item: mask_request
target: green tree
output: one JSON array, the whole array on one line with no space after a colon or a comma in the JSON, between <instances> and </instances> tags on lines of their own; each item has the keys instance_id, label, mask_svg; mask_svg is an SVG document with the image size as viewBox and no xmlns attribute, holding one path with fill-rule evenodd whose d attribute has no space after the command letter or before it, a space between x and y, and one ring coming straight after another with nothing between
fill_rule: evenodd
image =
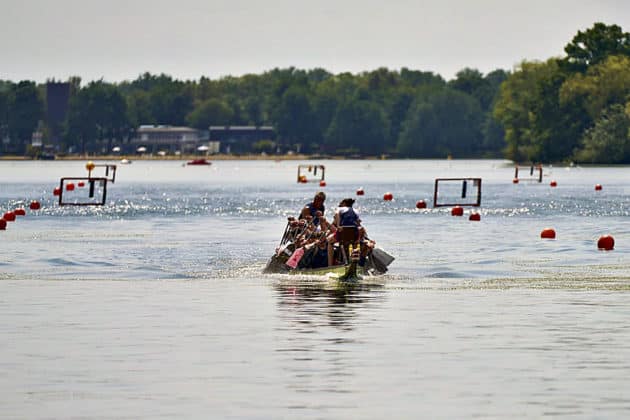
<instances>
[{"instance_id":1,"label":"green tree","mask_svg":"<svg viewBox=\"0 0 630 420\"><path fill-rule=\"evenodd\" d=\"M309 98L309 94L305 88L300 86L291 86L283 92L276 115L276 130L281 141L286 145L300 145L300 147L309 146L315 136L314 130L313 113Z\"/></svg>"},{"instance_id":2,"label":"green tree","mask_svg":"<svg viewBox=\"0 0 630 420\"><path fill-rule=\"evenodd\" d=\"M232 120L234 114L232 108L224 102L218 99L207 99L197 105L193 111L189 114L186 119L189 125L201 130L207 130L212 125L222 126L223 125L229 125Z\"/></svg>"},{"instance_id":3,"label":"green tree","mask_svg":"<svg viewBox=\"0 0 630 420\"><path fill-rule=\"evenodd\" d=\"M185 125L186 121L186 116L193 110L194 94L194 85L176 80L165 74L161 74L157 76L149 73L145 73L129 84L124 86L126 92L139 90L148 93L148 109L154 124L175 125ZM148 122L141 122L145 124Z\"/></svg>"},{"instance_id":4,"label":"green tree","mask_svg":"<svg viewBox=\"0 0 630 420\"><path fill-rule=\"evenodd\" d=\"M576 152L575 159L581 162L600 163L630 163L630 117L626 112L626 106L619 104L614 104L603 111L601 116L596 122L594 126L586 131L582 139L581 149ZM630 100L627 106L630 107Z\"/></svg>"},{"instance_id":5,"label":"green tree","mask_svg":"<svg viewBox=\"0 0 630 420\"><path fill-rule=\"evenodd\" d=\"M134 90L126 96L128 115L129 120L133 127L137 127L141 125L155 125L159 123L152 114L150 108L151 98L148 92L141 90Z\"/></svg>"},{"instance_id":6,"label":"green tree","mask_svg":"<svg viewBox=\"0 0 630 420\"><path fill-rule=\"evenodd\" d=\"M630 56L609 56L603 61L588 68L585 74L577 73L562 84L560 91L560 101L564 104L581 100L592 119L596 119L604 109L613 104L625 103L630 94Z\"/></svg>"},{"instance_id":7,"label":"green tree","mask_svg":"<svg viewBox=\"0 0 630 420\"><path fill-rule=\"evenodd\" d=\"M268 140L261 140L256 142L255 142L252 147L255 152L260 153L273 153L273 150L274 152L276 146L274 141Z\"/></svg>"},{"instance_id":8,"label":"green tree","mask_svg":"<svg viewBox=\"0 0 630 420\"><path fill-rule=\"evenodd\" d=\"M559 90L567 75L561 70L556 59L551 59L543 63L537 62L523 62L502 84L494 109L494 116L505 129L506 149L506 157L516 161L550 161L561 160L571 155L585 126L589 124L584 119L580 103L574 103L561 105L559 101Z\"/></svg>"},{"instance_id":9,"label":"green tree","mask_svg":"<svg viewBox=\"0 0 630 420\"><path fill-rule=\"evenodd\" d=\"M13 86L8 98L8 130L11 141L15 146L14 151L22 155L26 150L26 145L30 143L32 135L43 116L43 102L38 89L35 83L31 81L22 81Z\"/></svg>"},{"instance_id":10,"label":"green tree","mask_svg":"<svg viewBox=\"0 0 630 420\"><path fill-rule=\"evenodd\" d=\"M89 84L71 97L66 123L65 137L67 146L77 146L82 153L91 152L107 152L111 150L113 141L121 142L128 133L130 123L127 112L127 103L125 99L115 86L101 81L96 81Z\"/></svg>"},{"instance_id":11,"label":"green tree","mask_svg":"<svg viewBox=\"0 0 630 420\"><path fill-rule=\"evenodd\" d=\"M443 158L449 155L460 157L470 156L478 149L481 138L481 125L483 114L477 100L469 95L452 89L444 89L435 93L418 97L410 109L398 142L398 150L402 155L414 157L431 158Z\"/></svg>"},{"instance_id":12,"label":"green tree","mask_svg":"<svg viewBox=\"0 0 630 420\"><path fill-rule=\"evenodd\" d=\"M593 27L583 31L578 31L570 43L566 45L564 49L567 55L564 61L571 69L578 71L585 71L589 66L597 64L603 61L610 55L630 55L630 33L624 32L618 25L607 25L598 21Z\"/></svg>"},{"instance_id":13,"label":"green tree","mask_svg":"<svg viewBox=\"0 0 630 420\"><path fill-rule=\"evenodd\" d=\"M338 106L330 125L325 134L325 142L327 149L345 153L358 153L364 155L382 154L385 149L385 139L388 129L385 114L381 107L371 102L360 100L355 101L347 100Z\"/></svg>"},{"instance_id":14,"label":"green tree","mask_svg":"<svg viewBox=\"0 0 630 420\"><path fill-rule=\"evenodd\" d=\"M9 135L8 131L9 111L9 94L11 89L10 85L0 81L0 150L2 150L4 145L3 140Z\"/></svg>"}]
</instances>

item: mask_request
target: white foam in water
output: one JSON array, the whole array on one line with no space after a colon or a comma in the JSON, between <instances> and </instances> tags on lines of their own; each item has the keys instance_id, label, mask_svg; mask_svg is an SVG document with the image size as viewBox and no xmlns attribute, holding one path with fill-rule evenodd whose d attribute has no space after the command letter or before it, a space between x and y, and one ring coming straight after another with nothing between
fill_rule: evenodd
<instances>
[{"instance_id":1,"label":"white foam in water","mask_svg":"<svg viewBox=\"0 0 630 420\"><path fill-rule=\"evenodd\" d=\"M505 161L325 161L327 187L295 183L298 161L219 161L206 168L191 168L174 161L139 161L119 167L104 207L58 207L52 192L62 176L83 176L84 162L0 162L0 207L3 211L38 199L43 209L29 212L0 232L0 303L2 363L0 406L6 418L283 418L325 418L440 417L541 417L545 415L625 418L630 408L624 401L630 369L628 362L627 294L630 287L630 230L627 224L630 182L615 168L545 168L543 183L512 183L515 168ZM368 279L344 288L328 278L260 274L278 244L288 217L296 215L320 188L327 192L327 218L342 198L354 197L369 236L396 258L387 275ZM481 177L483 182L479 222L469 222L467 217L451 217L449 208L432 209L433 184L436 177ZM605 233L615 236L614 251L598 251L596 240ZM540 231L552 226L558 234L555 240L541 240ZM420 198L429 204L426 210L414 208ZM388 190L395 196L391 202L382 200ZM548 187L551 177L559 182L556 188ZM366 195L355 196L361 186Z\"/></svg>"}]
</instances>

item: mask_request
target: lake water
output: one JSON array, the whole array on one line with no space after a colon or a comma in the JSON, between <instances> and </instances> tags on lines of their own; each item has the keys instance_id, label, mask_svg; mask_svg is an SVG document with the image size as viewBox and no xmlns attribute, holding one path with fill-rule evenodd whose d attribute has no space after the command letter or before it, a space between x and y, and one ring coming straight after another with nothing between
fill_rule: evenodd
<instances>
[{"instance_id":1,"label":"lake water","mask_svg":"<svg viewBox=\"0 0 630 420\"><path fill-rule=\"evenodd\" d=\"M537 418L541 417L622 418L630 416L630 228L630 168L545 167L543 183L512 183L514 168L506 161L218 161L207 167L192 167L176 161L140 161L118 167L115 184L108 184L107 204L102 207L59 207L51 192L63 176L86 176L85 162L0 162L0 213L25 204L28 212L0 233L0 410L1 419L310 418ZM353 196L371 237L396 258L386 276L367 278L355 287L345 289L328 279L259 274L277 245L287 220L320 189L316 183L296 184L297 163L325 163L328 217L340 199ZM434 179L440 177L482 177L481 222L450 215L450 208L432 208ZM605 233L615 236L614 251L598 251L597 239ZM549 226L558 232L555 240L541 240L540 231ZM34 198L43 204L38 212L27 209ZM416 210L415 202L426 199L429 209ZM394 201L383 201L384 192L392 192ZM354 195L359 186L365 190L365 196Z\"/></svg>"}]
</instances>

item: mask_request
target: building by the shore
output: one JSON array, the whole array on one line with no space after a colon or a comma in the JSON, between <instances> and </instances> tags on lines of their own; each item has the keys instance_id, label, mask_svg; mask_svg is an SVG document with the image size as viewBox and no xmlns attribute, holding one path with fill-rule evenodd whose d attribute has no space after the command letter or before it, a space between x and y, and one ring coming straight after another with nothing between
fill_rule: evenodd
<instances>
[{"instance_id":1,"label":"building by the shore","mask_svg":"<svg viewBox=\"0 0 630 420\"><path fill-rule=\"evenodd\" d=\"M48 137L49 143L54 150L59 150L61 146L61 140L63 132L63 127L68 111L71 88L71 83L50 81L46 85L46 122L48 133Z\"/></svg>"},{"instance_id":2,"label":"building by the shore","mask_svg":"<svg viewBox=\"0 0 630 420\"><path fill-rule=\"evenodd\" d=\"M209 142L218 142L220 145L220 152L228 154L245 154L254 152L254 144L260 141L268 140L271 141L275 140L275 132L272 126L209 126Z\"/></svg>"},{"instance_id":3,"label":"building by the shore","mask_svg":"<svg viewBox=\"0 0 630 420\"><path fill-rule=\"evenodd\" d=\"M247 154L256 152L255 147L256 143L264 140L273 141L276 137L272 126L211 126L208 131L187 127L163 125L141 125L136 131L134 136L130 139L127 151L132 153L140 148L146 153L154 154L161 151L170 154L180 153L185 154L195 153L201 151L207 154L223 153L228 154Z\"/></svg>"},{"instance_id":4,"label":"building by the shore","mask_svg":"<svg viewBox=\"0 0 630 420\"><path fill-rule=\"evenodd\" d=\"M155 153L162 151L172 154L177 152L182 153L194 153L199 146L202 140L202 135L199 130L188 127L161 125L141 125L136 131L135 137L131 138L129 143L133 147L133 151L142 148L148 153Z\"/></svg>"}]
</instances>

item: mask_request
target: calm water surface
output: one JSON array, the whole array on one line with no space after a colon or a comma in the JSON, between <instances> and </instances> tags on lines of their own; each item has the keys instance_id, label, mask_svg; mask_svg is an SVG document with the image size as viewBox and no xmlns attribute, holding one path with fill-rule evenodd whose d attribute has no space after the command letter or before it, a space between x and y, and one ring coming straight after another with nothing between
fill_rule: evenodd
<instances>
[{"instance_id":1,"label":"calm water surface","mask_svg":"<svg viewBox=\"0 0 630 420\"><path fill-rule=\"evenodd\" d=\"M537 418L541 417L622 418L630 416L630 279L629 168L545 168L544 182L512 184L513 168L504 161L325 161L326 168L328 217L334 204L363 186L366 194L355 203L371 236L396 259L387 275L368 279L349 289L326 279L259 274L278 241L287 220L320 188L295 182L298 162L220 161L209 167L187 167L176 161L140 161L118 167L116 183L109 186L107 205L100 208L58 207L52 193L61 176L85 176L84 162L0 162L0 213L38 199L43 209L21 217L0 234L0 419L84 418L274 418ZM483 179L481 222L451 216L448 208L417 210L414 203L421 198L432 204L433 182L436 177L479 177ZM597 251L597 237L609 233L616 239L615 251ZM556 228L557 240L540 240L539 233L545 227ZM388 190L395 195L392 203L381 200ZM551 178L558 182L558 188L549 188Z\"/></svg>"}]
</instances>

